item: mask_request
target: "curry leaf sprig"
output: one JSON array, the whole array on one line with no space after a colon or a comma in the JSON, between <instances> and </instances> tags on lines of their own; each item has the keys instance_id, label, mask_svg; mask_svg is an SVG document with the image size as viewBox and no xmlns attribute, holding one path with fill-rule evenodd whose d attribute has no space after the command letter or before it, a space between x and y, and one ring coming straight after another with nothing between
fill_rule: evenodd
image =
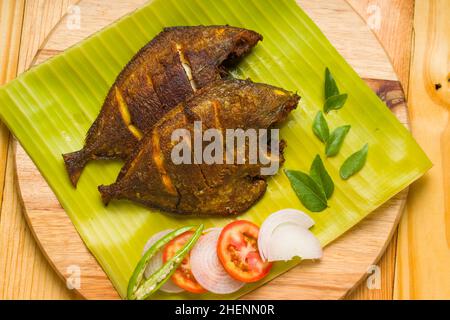
<instances>
[{"instance_id":1,"label":"curry leaf sprig","mask_svg":"<svg viewBox=\"0 0 450 320\"><path fill-rule=\"evenodd\" d=\"M319 111L316 116L313 122L313 132L326 146L325 152L327 157L332 157L337 155L340 150L344 140L350 129L349 125L342 126L337 128L330 134L330 129L323 113L324 112ZM341 94L334 78L329 69L326 67L325 74L325 99L324 110L325 114L329 113L332 110L337 110L343 107L348 97L348 94Z\"/></svg>"},{"instance_id":2,"label":"curry leaf sprig","mask_svg":"<svg viewBox=\"0 0 450 320\"><path fill-rule=\"evenodd\" d=\"M322 142L326 144L325 153L327 157L332 157L338 154L342 146L343 142L351 127L350 124L336 128L330 135L329 127L323 113L319 111L316 116L313 123L313 132ZM340 94L336 81L328 68L325 69L325 99L324 110L326 114L331 110L337 110L343 107L347 99L348 95L346 94ZM368 147L367 143L363 148L346 159L340 170L340 175L343 180L346 180L361 170L367 160Z\"/></svg>"},{"instance_id":3,"label":"curry leaf sprig","mask_svg":"<svg viewBox=\"0 0 450 320\"><path fill-rule=\"evenodd\" d=\"M316 116L313 123L313 131L320 141L322 141L325 145L325 153L327 157L333 157L337 155L341 148L343 144L345 138L350 130L351 126L349 125L342 126L337 128L330 133L329 127L323 114L320 110Z\"/></svg>"},{"instance_id":4,"label":"curry leaf sprig","mask_svg":"<svg viewBox=\"0 0 450 320\"><path fill-rule=\"evenodd\" d=\"M291 184L292 188L303 205L312 212L320 212L328 208L328 201L331 197L335 188L334 183L327 171L319 155L317 155L311 166L309 174L301 171L291 170L284 170ZM312 128L313 132L320 141L325 144L325 154L327 158L336 156L339 152L347 135L351 129L351 125L344 125L334 129L330 134L330 128L324 114L328 114L332 110L337 110L342 108L347 100L348 94L340 94L338 87L329 69L325 69L325 97L324 110L317 113L314 119ZM367 159L368 145L366 144L363 148L346 159L340 169L340 177L345 181L362 169Z\"/></svg>"},{"instance_id":5,"label":"curry leaf sprig","mask_svg":"<svg viewBox=\"0 0 450 320\"><path fill-rule=\"evenodd\" d=\"M314 120L313 129L314 132L322 142L326 143L326 152L327 157L331 157L337 155L350 128L350 126L343 126L336 129L330 135L327 123L325 118L321 112L319 112ZM325 95L324 112L327 113L333 110L341 109L344 105L348 97L348 94L340 94L336 81L328 68L325 69ZM362 169L366 161L368 152L368 143L363 148L346 159L340 169L340 175L343 180L347 180Z\"/></svg>"},{"instance_id":6,"label":"curry leaf sprig","mask_svg":"<svg viewBox=\"0 0 450 320\"><path fill-rule=\"evenodd\" d=\"M337 110L342 108L345 104L347 100L348 96L347 94L340 94L338 87L335 80L333 76L328 68L326 68L325 73L325 94L324 113L328 113L333 110Z\"/></svg>"},{"instance_id":7,"label":"curry leaf sprig","mask_svg":"<svg viewBox=\"0 0 450 320\"><path fill-rule=\"evenodd\" d=\"M334 191L334 184L325 167L319 155L317 155L311 166L309 174L300 171L290 170L285 170L285 173L289 180L294 191L301 202L305 207L312 212L320 212L324 210L328 207L328 202Z\"/></svg>"}]
</instances>

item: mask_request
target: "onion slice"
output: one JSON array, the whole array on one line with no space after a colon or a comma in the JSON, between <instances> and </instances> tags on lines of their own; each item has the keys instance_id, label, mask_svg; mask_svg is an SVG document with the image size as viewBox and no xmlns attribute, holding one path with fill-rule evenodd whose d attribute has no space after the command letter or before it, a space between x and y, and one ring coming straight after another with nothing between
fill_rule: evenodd
<instances>
[{"instance_id":1,"label":"onion slice","mask_svg":"<svg viewBox=\"0 0 450 320\"><path fill-rule=\"evenodd\" d=\"M264 221L260 228L258 239L258 249L262 259L267 261L268 257L268 249L271 242L271 238L274 230L281 224L285 223L289 223L300 226L305 229L311 228L314 224L314 222L308 215L301 211L294 209L283 209L272 214Z\"/></svg>"},{"instance_id":2,"label":"onion slice","mask_svg":"<svg viewBox=\"0 0 450 320\"><path fill-rule=\"evenodd\" d=\"M273 231L268 248L268 261L278 261L282 260L287 261L297 256L303 259L317 259L321 258L323 253L321 245L319 241L312 232L305 228L296 224L289 222L281 224Z\"/></svg>"},{"instance_id":3,"label":"onion slice","mask_svg":"<svg viewBox=\"0 0 450 320\"><path fill-rule=\"evenodd\" d=\"M145 270L144 274L145 278L149 278L152 274L162 267L163 261L162 250L161 250L155 254L149 262ZM143 254L155 243L163 237L174 230L173 229L169 229L157 233L150 237L143 249ZM179 287L169 278L160 288L161 291L168 293L180 293L184 291L183 289Z\"/></svg>"},{"instance_id":4,"label":"onion slice","mask_svg":"<svg viewBox=\"0 0 450 320\"><path fill-rule=\"evenodd\" d=\"M229 276L219 261L217 254L217 245L221 230L214 228L200 238L192 250L190 256L191 270L195 278L201 286L212 293L221 294L227 294L235 292L244 286L244 283L236 280Z\"/></svg>"},{"instance_id":5,"label":"onion slice","mask_svg":"<svg viewBox=\"0 0 450 320\"><path fill-rule=\"evenodd\" d=\"M217 229L220 233L223 228L219 227L212 227L210 228L209 228L203 231L205 232L202 233L206 234L213 231L217 231Z\"/></svg>"}]
</instances>

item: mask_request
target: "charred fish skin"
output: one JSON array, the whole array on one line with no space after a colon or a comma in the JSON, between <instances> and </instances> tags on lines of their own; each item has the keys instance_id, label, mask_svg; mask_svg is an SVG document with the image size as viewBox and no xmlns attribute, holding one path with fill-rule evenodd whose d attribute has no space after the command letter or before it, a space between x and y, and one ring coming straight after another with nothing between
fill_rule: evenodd
<instances>
[{"instance_id":1,"label":"charred fish skin","mask_svg":"<svg viewBox=\"0 0 450 320\"><path fill-rule=\"evenodd\" d=\"M189 97L197 90L214 81L218 80L223 72L222 65L225 61L234 60L249 52L263 37L257 33L250 30L228 26L194 26L192 27L173 27L165 29L137 53L121 72L110 89L99 114L88 132L83 149L63 155L65 165L72 183L75 187L83 169L89 161L97 159L126 159L139 141L161 117L182 101Z\"/></svg>"},{"instance_id":2,"label":"charred fish skin","mask_svg":"<svg viewBox=\"0 0 450 320\"><path fill-rule=\"evenodd\" d=\"M141 203L147 206L182 215L215 216L225 216L243 213L249 208L266 192L267 184L264 177L260 176L260 164L178 164L172 163L171 154L174 145L171 139L172 132L180 128L189 130L191 139L189 146L193 147L193 120L202 121L204 131L210 128L216 128L222 130L240 128L244 130L269 128L285 120L291 111L296 108L300 97L293 93L270 85L255 83L248 80L230 79L216 82L200 90L192 97L179 105L164 116L141 141L123 168L116 182L109 186L100 186L99 190L105 205L113 199L125 199Z\"/></svg>"}]
</instances>

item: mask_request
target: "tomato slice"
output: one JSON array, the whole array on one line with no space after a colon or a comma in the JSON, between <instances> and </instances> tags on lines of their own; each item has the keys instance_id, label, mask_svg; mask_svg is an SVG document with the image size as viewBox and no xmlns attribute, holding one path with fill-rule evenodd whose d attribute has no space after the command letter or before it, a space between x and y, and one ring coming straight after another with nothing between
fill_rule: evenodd
<instances>
[{"instance_id":1,"label":"tomato slice","mask_svg":"<svg viewBox=\"0 0 450 320\"><path fill-rule=\"evenodd\" d=\"M255 282L265 277L271 269L272 263L264 262L261 257L258 250L257 242L259 231L258 226L249 221L243 220L238 220L227 225L222 231L219 237L217 248L218 256L225 270L235 279L246 283Z\"/></svg>"},{"instance_id":2,"label":"tomato slice","mask_svg":"<svg viewBox=\"0 0 450 320\"><path fill-rule=\"evenodd\" d=\"M171 278L174 283L181 288L189 292L194 293L202 293L207 292L196 280L191 271L190 262L190 253L186 255L181 264L174 273ZM174 256L179 249L185 245L187 241L191 238L194 233L193 231L187 231L170 241L165 247L163 251L163 259L164 263Z\"/></svg>"}]
</instances>

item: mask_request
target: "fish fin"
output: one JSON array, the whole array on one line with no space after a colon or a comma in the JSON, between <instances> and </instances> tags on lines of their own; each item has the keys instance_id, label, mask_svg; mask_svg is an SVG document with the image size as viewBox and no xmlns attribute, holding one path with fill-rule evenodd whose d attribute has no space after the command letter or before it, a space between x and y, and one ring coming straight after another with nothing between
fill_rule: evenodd
<instances>
[{"instance_id":1,"label":"fish fin","mask_svg":"<svg viewBox=\"0 0 450 320\"><path fill-rule=\"evenodd\" d=\"M102 185L98 186L98 191L100 192L102 200L105 206L114 198L113 185L105 186L106 185Z\"/></svg>"},{"instance_id":2,"label":"fish fin","mask_svg":"<svg viewBox=\"0 0 450 320\"><path fill-rule=\"evenodd\" d=\"M82 171L90 159L83 150L65 154L62 155L64 160L65 166L72 184L75 188L81 175Z\"/></svg>"}]
</instances>

